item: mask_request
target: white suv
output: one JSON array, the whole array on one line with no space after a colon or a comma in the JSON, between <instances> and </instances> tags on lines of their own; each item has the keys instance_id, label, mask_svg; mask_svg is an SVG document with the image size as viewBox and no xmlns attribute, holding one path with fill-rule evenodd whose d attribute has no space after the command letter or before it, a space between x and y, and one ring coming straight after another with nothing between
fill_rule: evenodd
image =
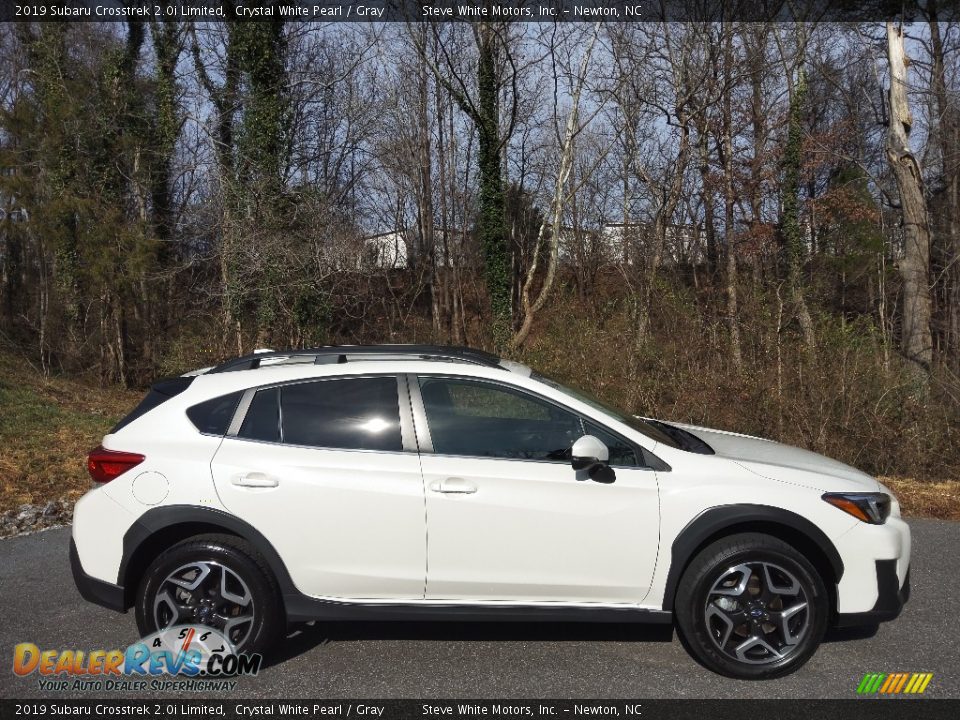
<instances>
[{"instance_id":1,"label":"white suv","mask_svg":"<svg viewBox=\"0 0 960 720\"><path fill-rule=\"evenodd\" d=\"M537 620L675 623L695 658L717 672L741 678L769 678L792 672L812 656L829 624L872 624L897 617L909 593L910 532L890 491L866 474L817 454L755 437L631 416L492 354L465 348L402 345L341 347L258 353L155 385L140 405L111 431L87 460L98 486L77 502L70 553L76 582L84 598L122 612L133 606L142 635L185 622L216 627L241 651L261 651L284 636L288 622L337 619Z\"/></svg>"}]
</instances>

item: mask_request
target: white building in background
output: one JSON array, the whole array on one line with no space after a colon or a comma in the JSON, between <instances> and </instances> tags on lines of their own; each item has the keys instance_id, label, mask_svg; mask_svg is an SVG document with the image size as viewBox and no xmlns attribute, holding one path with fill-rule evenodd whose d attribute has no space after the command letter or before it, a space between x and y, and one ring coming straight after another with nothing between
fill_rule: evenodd
<instances>
[{"instance_id":1,"label":"white building in background","mask_svg":"<svg viewBox=\"0 0 960 720\"><path fill-rule=\"evenodd\" d=\"M358 258L358 269L405 269L408 264L408 231L391 231L370 236L364 237L360 254Z\"/></svg>"},{"instance_id":2,"label":"white building in background","mask_svg":"<svg viewBox=\"0 0 960 720\"><path fill-rule=\"evenodd\" d=\"M408 268L418 238L416 229L390 231L363 237L361 251L357 259L357 268L361 270L399 270ZM457 260L464 258L463 231L459 230L446 231L437 227L434 231L435 250L434 255L437 263L442 266L453 267Z\"/></svg>"}]
</instances>

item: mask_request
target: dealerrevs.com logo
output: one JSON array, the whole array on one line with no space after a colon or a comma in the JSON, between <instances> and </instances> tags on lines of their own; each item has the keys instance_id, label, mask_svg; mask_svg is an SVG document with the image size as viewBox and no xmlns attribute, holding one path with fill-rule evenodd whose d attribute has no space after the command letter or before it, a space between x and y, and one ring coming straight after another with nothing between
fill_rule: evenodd
<instances>
[{"instance_id":1,"label":"dealerrevs.com logo","mask_svg":"<svg viewBox=\"0 0 960 720\"><path fill-rule=\"evenodd\" d=\"M216 630L202 626L184 625L171 627L144 638L123 650L40 649L36 644L27 642L15 645L13 657L13 672L20 677L37 676L39 689L45 691L117 691L121 692L171 690L206 692L219 690L230 691L237 686L236 676L258 674L263 656L256 654L236 653L227 639Z\"/></svg>"},{"instance_id":2,"label":"dealerrevs.com logo","mask_svg":"<svg viewBox=\"0 0 960 720\"><path fill-rule=\"evenodd\" d=\"M898 673L869 673L864 676L857 688L857 693L861 695L919 695L925 692L933 677L933 673L918 673L900 672Z\"/></svg>"}]
</instances>

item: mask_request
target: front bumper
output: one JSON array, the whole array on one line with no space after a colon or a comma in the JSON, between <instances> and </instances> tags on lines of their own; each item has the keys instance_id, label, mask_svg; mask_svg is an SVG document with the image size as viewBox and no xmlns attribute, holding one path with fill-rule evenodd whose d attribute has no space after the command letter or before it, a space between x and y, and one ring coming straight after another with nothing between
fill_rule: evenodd
<instances>
[{"instance_id":1,"label":"front bumper","mask_svg":"<svg viewBox=\"0 0 960 720\"><path fill-rule=\"evenodd\" d=\"M910 596L910 575L908 567L902 586L897 575L897 559L875 561L878 595L874 606L869 611L837 614L836 627L846 627L862 625L873 625L894 619L898 617Z\"/></svg>"},{"instance_id":2,"label":"front bumper","mask_svg":"<svg viewBox=\"0 0 960 720\"><path fill-rule=\"evenodd\" d=\"M843 573L837 586L836 613L858 615L886 609L888 615L901 589L905 586L911 559L911 535L909 526L900 517L890 517L882 525L874 525L858 521L845 533L832 540L843 562Z\"/></svg>"},{"instance_id":3,"label":"front bumper","mask_svg":"<svg viewBox=\"0 0 960 720\"><path fill-rule=\"evenodd\" d=\"M128 607L126 600L125 588L90 576L83 570L74 540L71 536L69 549L71 568L75 584L82 597L88 601L119 612L125 613Z\"/></svg>"}]
</instances>

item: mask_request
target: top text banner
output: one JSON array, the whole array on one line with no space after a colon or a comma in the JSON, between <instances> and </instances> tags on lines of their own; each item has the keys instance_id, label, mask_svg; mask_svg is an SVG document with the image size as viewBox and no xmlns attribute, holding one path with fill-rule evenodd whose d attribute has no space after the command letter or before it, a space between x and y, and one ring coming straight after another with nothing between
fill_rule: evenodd
<instances>
[{"instance_id":1,"label":"top text banner","mask_svg":"<svg viewBox=\"0 0 960 720\"><path fill-rule=\"evenodd\" d=\"M386 22L495 22L510 21L533 22L564 22L759 21L789 22L808 21L835 22L878 21L895 19L925 21L933 14L940 20L956 20L960 14L960 0L533 0L175 0L0 0L0 22L88 21L115 22L167 20L215 21Z\"/></svg>"}]
</instances>

